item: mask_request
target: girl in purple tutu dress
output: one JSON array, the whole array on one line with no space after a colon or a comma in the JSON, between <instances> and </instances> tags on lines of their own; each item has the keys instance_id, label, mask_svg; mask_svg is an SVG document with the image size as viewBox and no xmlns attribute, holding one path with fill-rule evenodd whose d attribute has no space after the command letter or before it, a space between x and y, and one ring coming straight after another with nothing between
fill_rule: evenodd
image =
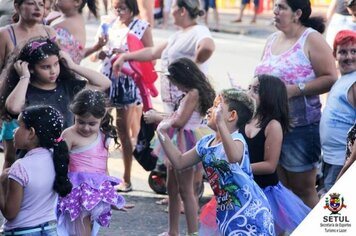
<instances>
[{"instance_id":1,"label":"girl in purple tutu dress","mask_svg":"<svg viewBox=\"0 0 356 236\"><path fill-rule=\"evenodd\" d=\"M118 179L107 175L108 145L108 139L113 136L116 142L117 132L116 127L112 126L112 118L106 110L107 101L104 94L101 92L89 90L82 90L74 99L70 107L75 116L75 124L65 130L62 135L67 144L70 152L69 176L74 188L69 195L63 198L59 198L58 207L58 232L62 235L93 235L91 231L94 223L104 227L108 227L110 222L112 211L112 207L122 209L125 203L125 199L115 191L114 186L122 182Z\"/></svg>"}]
</instances>

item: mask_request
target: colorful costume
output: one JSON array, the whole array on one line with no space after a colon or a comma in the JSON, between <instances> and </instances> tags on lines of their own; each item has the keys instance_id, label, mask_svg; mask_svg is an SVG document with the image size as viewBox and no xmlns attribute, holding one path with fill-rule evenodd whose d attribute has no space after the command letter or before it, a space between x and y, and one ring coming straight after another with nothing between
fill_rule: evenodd
<instances>
[{"instance_id":1,"label":"colorful costume","mask_svg":"<svg viewBox=\"0 0 356 236\"><path fill-rule=\"evenodd\" d=\"M80 63L84 57L85 49L85 45L82 45L67 29L60 27L56 26L58 27L54 27L57 34L57 38L61 49L69 54L72 59L76 64L80 64Z\"/></svg>"},{"instance_id":2,"label":"colorful costume","mask_svg":"<svg viewBox=\"0 0 356 236\"><path fill-rule=\"evenodd\" d=\"M228 162L222 143L212 146L210 144L215 138L215 134L206 136L197 143L196 150L201 159L217 202L217 211L216 220L222 235L233 235L237 234L256 235L275 235L273 219L268 201L263 192L253 180L248 151L246 143L242 135L236 131L232 135L233 140L238 140L242 142L244 146L244 151L241 164Z\"/></svg>"},{"instance_id":3,"label":"colorful costume","mask_svg":"<svg viewBox=\"0 0 356 236\"><path fill-rule=\"evenodd\" d=\"M69 177L73 185L73 188L70 194L63 198L59 198L58 207L58 228L64 229L71 234L80 235L80 228L84 217L90 215L91 219L101 226L108 227L112 214L111 207L115 206L120 209L124 206L125 202L124 198L117 193L113 187L121 182L118 178L107 176L107 165L108 151L105 142L105 136L99 132L97 139L91 144L71 150L70 153Z\"/></svg>"}]
</instances>

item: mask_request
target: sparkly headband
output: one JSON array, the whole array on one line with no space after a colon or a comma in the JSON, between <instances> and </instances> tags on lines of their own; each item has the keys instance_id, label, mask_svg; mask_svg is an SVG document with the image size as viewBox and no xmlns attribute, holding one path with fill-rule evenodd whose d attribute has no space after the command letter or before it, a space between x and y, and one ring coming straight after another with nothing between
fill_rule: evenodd
<instances>
[{"instance_id":1,"label":"sparkly headband","mask_svg":"<svg viewBox=\"0 0 356 236\"><path fill-rule=\"evenodd\" d=\"M29 55L30 55L36 50L40 47L47 44L48 43L47 40L43 42L41 42L35 41L30 44L30 48L31 47L29 51ZM54 37L53 37L49 39L51 41L49 42L55 43L56 37L55 35Z\"/></svg>"}]
</instances>

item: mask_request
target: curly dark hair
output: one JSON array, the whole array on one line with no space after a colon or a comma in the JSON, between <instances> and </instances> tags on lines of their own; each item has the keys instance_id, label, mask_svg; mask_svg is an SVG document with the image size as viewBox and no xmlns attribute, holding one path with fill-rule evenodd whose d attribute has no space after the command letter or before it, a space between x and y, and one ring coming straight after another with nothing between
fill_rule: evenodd
<instances>
[{"instance_id":1,"label":"curly dark hair","mask_svg":"<svg viewBox=\"0 0 356 236\"><path fill-rule=\"evenodd\" d=\"M113 138L116 144L119 144L118 139L118 131L117 127L113 125L113 118L107 110L110 105L105 93L88 89L84 89L77 94L76 95L70 106L70 109L74 115L83 116L90 114L98 119L102 119L101 124L101 130L104 134L106 138Z\"/></svg>"},{"instance_id":2,"label":"curly dark hair","mask_svg":"<svg viewBox=\"0 0 356 236\"><path fill-rule=\"evenodd\" d=\"M213 105L213 103L215 96L215 92L213 88L204 74L193 61L187 58L180 58L171 63L168 68L169 75L167 76L170 81L174 84L183 87L187 89L197 89L199 92L199 103L200 105L199 110L200 114L204 116L209 108Z\"/></svg>"},{"instance_id":3,"label":"curly dark hair","mask_svg":"<svg viewBox=\"0 0 356 236\"><path fill-rule=\"evenodd\" d=\"M29 69L31 70L35 65L49 56L55 55L59 57L59 53L60 49L58 45L50 39L42 37L30 39L21 49L16 48L11 55L5 68L1 74L0 79L0 118L5 119L16 114L9 114L5 106L6 99L16 86L19 81L19 76L16 71L14 67L14 63L18 60L25 61L29 63ZM60 72L57 81L75 80L76 76L68 67L66 62L64 59L60 59L59 62L60 68ZM36 80L36 73L31 73L30 81Z\"/></svg>"}]
</instances>

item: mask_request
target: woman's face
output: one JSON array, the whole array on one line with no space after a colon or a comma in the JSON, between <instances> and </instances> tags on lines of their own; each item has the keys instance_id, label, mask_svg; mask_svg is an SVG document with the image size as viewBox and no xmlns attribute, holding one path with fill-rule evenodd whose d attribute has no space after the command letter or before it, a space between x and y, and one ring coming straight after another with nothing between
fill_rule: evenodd
<instances>
[{"instance_id":1,"label":"woman's face","mask_svg":"<svg viewBox=\"0 0 356 236\"><path fill-rule=\"evenodd\" d=\"M183 7L181 8L177 5L177 1L174 1L173 5L172 6L171 13L173 17L173 23L178 26L180 25L182 14L185 9Z\"/></svg>"},{"instance_id":2,"label":"woman's face","mask_svg":"<svg viewBox=\"0 0 356 236\"><path fill-rule=\"evenodd\" d=\"M274 24L276 27L276 28L280 30L286 28L288 29L289 28L291 24L296 23L297 17L296 19L296 14L292 11L291 7L288 5L286 0L276 0L274 6L273 10L274 16Z\"/></svg>"},{"instance_id":3,"label":"woman's face","mask_svg":"<svg viewBox=\"0 0 356 236\"><path fill-rule=\"evenodd\" d=\"M42 20L44 15L44 4L45 6L44 0L26 0L20 5L15 4L16 11L17 11L21 19L28 22L30 21L34 21L39 23L43 21Z\"/></svg>"}]
</instances>

